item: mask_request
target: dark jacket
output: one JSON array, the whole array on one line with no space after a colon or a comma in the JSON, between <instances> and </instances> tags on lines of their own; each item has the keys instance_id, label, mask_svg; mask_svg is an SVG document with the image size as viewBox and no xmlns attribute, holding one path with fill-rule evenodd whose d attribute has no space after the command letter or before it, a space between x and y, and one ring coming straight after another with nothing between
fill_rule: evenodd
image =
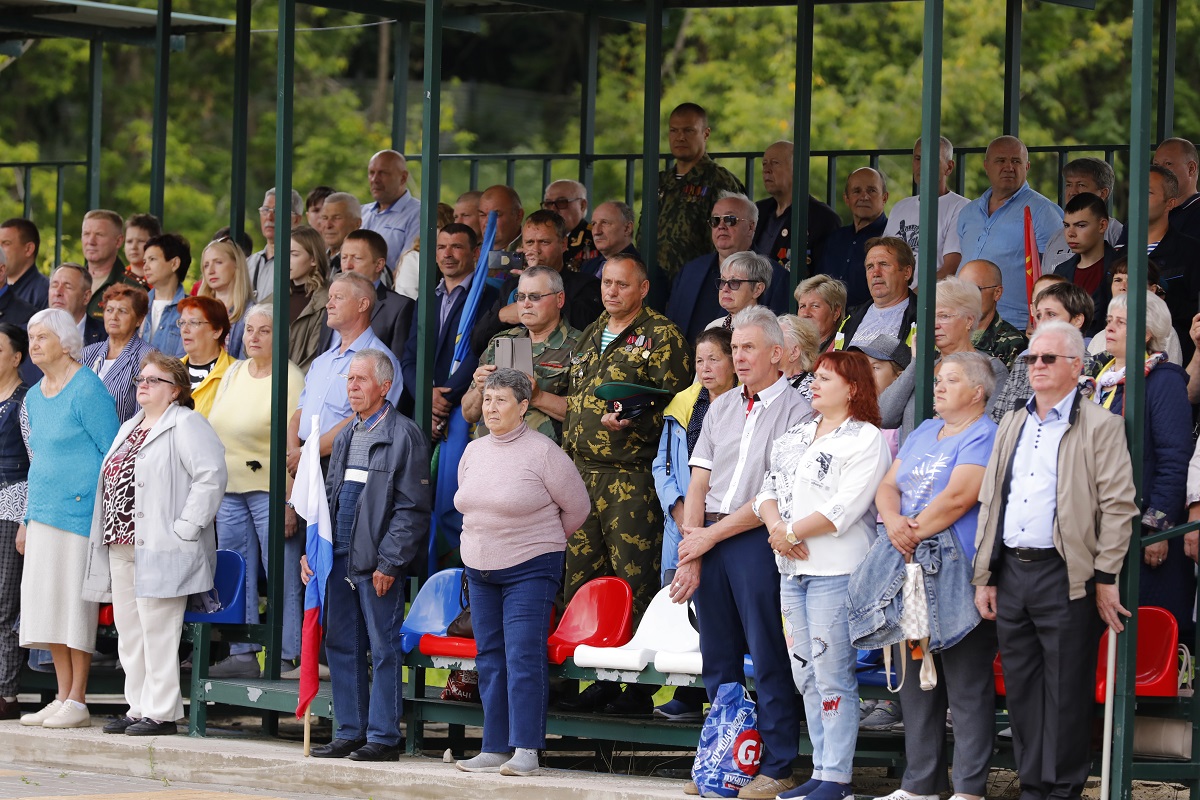
<instances>
[{"instance_id":1,"label":"dark jacket","mask_svg":"<svg viewBox=\"0 0 1200 800\"><path fill-rule=\"evenodd\" d=\"M816 271L842 280L847 288L847 306L851 307L870 301L870 294L865 270L866 244L870 239L883 236L887 225L887 216L884 212L874 221L859 230L852 224L836 229L825 239L821 260L816 262Z\"/></svg>"},{"instance_id":2,"label":"dark jacket","mask_svg":"<svg viewBox=\"0 0 1200 800\"><path fill-rule=\"evenodd\" d=\"M769 257L783 265L786 269L790 269L791 227L791 207L785 211L783 224L771 240L767 240L768 229L772 227L769 223L776 218L778 203L774 198L769 197L756 204L759 210L759 217L751 247L753 251ZM809 194L808 199L808 251L804 270L801 275L812 274L812 266L819 263L824 243L829 234L843 225L841 219L833 208Z\"/></svg>"},{"instance_id":3,"label":"dark jacket","mask_svg":"<svg viewBox=\"0 0 1200 800\"><path fill-rule=\"evenodd\" d=\"M15 290L18 297L37 311L48 307L48 299L49 281L48 277L40 272L35 265L30 267L16 281L10 282L10 286Z\"/></svg>"},{"instance_id":4,"label":"dark jacket","mask_svg":"<svg viewBox=\"0 0 1200 800\"><path fill-rule=\"evenodd\" d=\"M1111 289L1111 282L1112 278L1111 267L1112 263L1119 255L1118 251L1105 240L1103 263L1102 268L1104 272L1099 286L1091 295L1095 310L1092 322L1088 330L1082 331L1085 337L1095 336L1105 328L1108 304L1112 298ZM1082 258L1078 253L1055 267L1054 273L1063 276L1068 282L1073 283L1076 270Z\"/></svg>"},{"instance_id":5,"label":"dark jacket","mask_svg":"<svg viewBox=\"0 0 1200 800\"><path fill-rule=\"evenodd\" d=\"M376 302L372 309L371 328L375 335L388 346L389 350L399 359L403 355L413 320L415 301L399 294L385 287L381 284L376 287ZM332 345L332 331L326 325L322 325L317 353L326 352Z\"/></svg>"},{"instance_id":6,"label":"dark jacket","mask_svg":"<svg viewBox=\"0 0 1200 800\"><path fill-rule=\"evenodd\" d=\"M689 344L694 344L697 337L711 322L727 313L719 304L719 292L716 282L720 276L719 263L719 254L714 252L700 257L685 264L673 283L666 305L665 314L682 332ZM790 277L787 271L772 259L773 269L771 283L759 298L759 304L768 306L776 315L787 313L790 299Z\"/></svg>"},{"instance_id":7,"label":"dark jacket","mask_svg":"<svg viewBox=\"0 0 1200 800\"><path fill-rule=\"evenodd\" d=\"M7 322L18 326L23 329L27 329L30 318L36 313L35 309L20 298L10 284L5 292L0 295L0 322ZM42 372L32 362L29 358L25 358L20 365L19 373L23 381L30 386L34 385L42 376ZM99 323L100 338L107 338L102 323ZM85 329L90 331L93 320L89 319ZM84 346L93 341L85 336Z\"/></svg>"},{"instance_id":8,"label":"dark jacket","mask_svg":"<svg viewBox=\"0 0 1200 800\"><path fill-rule=\"evenodd\" d=\"M608 258L602 254L596 256L585 261L580 266L578 271L582 274L589 275L594 277L598 280L602 278L602 269ZM641 261L642 257L633 242L632 242L619 252L635 255Z\"/></svg>"},{"instance_id":9,"label":"dark jacket","mask_svg":"<svg viewBox=\"0 0 1200 800\"><path fill-rule=\"evenodd\" d=\"M564 287L565 301L561 316L574 328L581 330L592 324L604 309L601 300L599 281L589 274L564 269L561 273ZM493 337L502 331L515 326L501 321L499 315L501 310L511 302L518 285L519 276L510 276L503 283L495 301L485 314L482 310L472 331L472 349L477 353L483 353Z\"/></svg>"},{"instance_id":10,"label":"dark jacket","mask_svg":"<svg viewBox=\"0 0 1200 800\"><path fill-rule=\"evenodd\" d=\"M844 349L850 345L857 330L873 302L867 302L850 310L849 315L840 327L839 332L843 337L841 346L837 349ZM916 322L917 306L916 294L909 290L909 304L905 311L899 330L893 335L902 342L907 342L912 325Z\"/></svg>"},{"instance_id":11,"label":"dark jacket","mask_svg":"<svg viewBox=\"0 0 1200 800\"><path fill-rule=\"evenodd\" d=\"M1165 293L1165 300L1171 313L1172 325L1179 338L1183 357L1182 364L1188 364L1195 349L1189 333L1192 319L1197 312L1200 292L1200 241L1177 230L1173 223L1149 257L1160 266L1160 285ZM1104 310L1097 309L1097 316L1104 317Z\"/></svg>"},{"instance_id":12,"label":"dark jacket","mask_svg":"<svg viewBox=\"0 0 1200 800\"><path fill-rule=\"evenodd\" d=\"M85 318L84 331L84 346L107 340L107 333L105 329L103 320L89 316Z\"/></svg>"},{"instance_id":13,"label":"dark jacket","mask_svg":"<svg viewBox=\"0 0 1200 800\"><path fill-rule=\"evenodd\" d=\"M392 410L380 422L382 437L370 447L368 477L358 501L352 529L348 571L349 578L370 577L376 570L393 578L403 575L426 547L432 503L428 445L419 427L409 419ZM330 518L336 519L353 428L351 423L340 432L333 443L326 481Z\"/></svg>"}]
</instances>

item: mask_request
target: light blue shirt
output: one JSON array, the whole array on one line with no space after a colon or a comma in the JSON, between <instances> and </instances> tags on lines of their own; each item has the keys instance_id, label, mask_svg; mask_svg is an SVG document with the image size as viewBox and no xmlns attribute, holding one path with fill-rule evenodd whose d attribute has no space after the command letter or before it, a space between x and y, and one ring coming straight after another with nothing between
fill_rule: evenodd
<instances>
[{"instance_id":1,"label":"light blue shirt","mask_svg":"<svg viewBox=\"0 0 1200 800\"><path fill-rule=\"evenodd\" d=\"M389 270L394 270L400 258L411 246L419 231L420 217L420 202L410 191L406 191L398 200L385 210L380 210L379 203L375 202L363 206L361 214L361 228L377 232L386 240L388 248L387 263Z\"/></svg>"},{"instance_id":2,"label":"light blue shirt","mask_svg":"<svg viewBox=\"0 0 1200 800\"><path fill-rule=\"evenodd\" d=\"M1036 414L1036 395L1026 402L1027 415L1013 457L1012 473L1005 511L1003 541L1007 547L1054 548L1053 530L1057 509L1057 465L1060 442L1070 427L1069 416L1078 392L1072 390L1051 409L1043 420Z\"/></svg>"},{"instance_id":3,"label":"light blue shirt","mask_svg":"<svg viewBox=\"0 0 1200 800\"><path fill-rule=\"evenodd\" d=\"M311 417L315 414L319 416L321 432L326 432L352 414L347 395L346 380L351 360L356 353L365 349L378 349L385 353L393 365L395 377L386 398L396 405L402 390L403 384L399 362L384 343L368 328L342 352L336 344L313 360L305 379L305 385L299 401L301 411L300 440L306 440L311 430Z\"/></svg>"},{"instance_id":4,"label":"light blue shirt","mask_svg":"<svg viewBox=\"0 0 1200 800\"><path fill-rule=\"evenodd\" d=\"M1023 331L1027 325L1029 311L1026 295L1024 228L1024 208L1029 205L1039 253L1043 252L1051 238L1062 230L1063 212L1058 206L1025 184L994 213L988 213L992 192L990 188L979 198L964 206L959 214L958 225L963 264L975 259L984 259L994 262L1001 270L1006 290L996 305L1002 319Z\"/></svg>"}]
</instances>

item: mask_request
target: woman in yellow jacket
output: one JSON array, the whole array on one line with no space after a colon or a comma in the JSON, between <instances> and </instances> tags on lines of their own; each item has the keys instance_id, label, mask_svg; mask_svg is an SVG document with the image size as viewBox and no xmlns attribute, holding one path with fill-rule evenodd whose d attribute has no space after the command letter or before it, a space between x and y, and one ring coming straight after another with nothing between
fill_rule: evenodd
<instances>
[{"instance_id":1,"label":"woman in yellow jacket","mask_svg":"<svg viewBox=\"0 0 1200 800\"><path fill-rule=\"evenodd\" d=\"M196 411L207 418L224 374L236 360L226 351L226 342L231 326L225 305L215 298L198 296L185 298L178 305L180 317L177 323L180 329L183 348L186 354L182 360L188 371Z\"/></svg>"}]
</instances>

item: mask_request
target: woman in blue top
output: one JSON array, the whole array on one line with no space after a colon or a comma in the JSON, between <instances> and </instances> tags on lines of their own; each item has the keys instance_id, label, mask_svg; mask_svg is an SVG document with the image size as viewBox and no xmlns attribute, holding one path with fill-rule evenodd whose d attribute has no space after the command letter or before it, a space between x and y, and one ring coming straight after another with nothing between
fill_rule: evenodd
<instances>
[{"instance_id":1,"label":"woman in blue top","mask_svg":"<svg viewBox=\"0 0 1200 800\"><path fill-rule=\"evenodd\" d=\"M59 309L46 309L32 316L28 327L30 358L45 376L27 392L24 407L29 423L28 505L25 516L27 531L18 531L18 548L26 555L21 590L20 646L51 650L58 684L56 699L40 711L22 716L21 725L63 728L90 726L90 716L84 700L97 626L98 603L83 601L81 593L96 488L101 463L119 427L114 400L97 375L79 364L83 339L71 315Z\"/></svg>"},{"instance_id":2,"label":"woman in blue top","mask_svg":"<svg viewBox=\"0 0 1200 800\"><path fill-rule=\"evenodd\" d=\"M937 368L934 393L937 418L926 420L907 437L878 491L875 501L893 547L909 558L921 541L949 529L963 556L954 562L969 570L974 554L979 492L998 426L984 413L996 385L989 356L969 351L944 355ZM978 800L985 795L993 737L994 711L993 663L997 650L995 623L981 620L965 638L934 656L938 675L935 689L925 692L912 674L899 689L905 728L906 766L900 789L886 796L888 800L934 800L947 787L945 749L947 705L952 710L954 725L953 800ZM978 620L971 595L963 597L963 612ZM897 660L911 656L902 642ZM909 664L908 673L915 673L920 665ZM943 555L943 568L952 562ZM937 584L926 583L927 591Z\"/></svg>"}]
</instances>

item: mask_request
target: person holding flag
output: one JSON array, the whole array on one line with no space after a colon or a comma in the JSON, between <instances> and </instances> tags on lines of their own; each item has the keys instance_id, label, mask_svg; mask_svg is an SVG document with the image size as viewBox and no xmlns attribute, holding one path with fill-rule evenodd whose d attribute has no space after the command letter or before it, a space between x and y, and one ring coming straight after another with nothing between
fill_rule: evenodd
<instances>
[{"instance_id":1,"label":"person holding flag","mask_svg":"<svg viewBox=\"0 0 1200 800\"><path fill-rule=\"evenodd\" d=\"M325 617L336 622L328 626L326 642L337 726L333 742L311 749L312 756L367 761L396 761L403 747L399 727L402 708L402 654L398 632L404 616L405 602L402 580L426 545L431 508L429 444L417 425L396 411L387 397L396 376L389 354L369 347L356 353L350 362L346 384L353 419L334 439L326 483L328 511L323 517L318 496L314 498L312 469L319 471L319 459L302 454L292 501L309 523L309 549L301 564L302 581L315 584L306 595L299 715L303 715L315 689L316 656ZM371 680L367 670L368 652L371 659Z\"/></svg>"}]
</instances>

